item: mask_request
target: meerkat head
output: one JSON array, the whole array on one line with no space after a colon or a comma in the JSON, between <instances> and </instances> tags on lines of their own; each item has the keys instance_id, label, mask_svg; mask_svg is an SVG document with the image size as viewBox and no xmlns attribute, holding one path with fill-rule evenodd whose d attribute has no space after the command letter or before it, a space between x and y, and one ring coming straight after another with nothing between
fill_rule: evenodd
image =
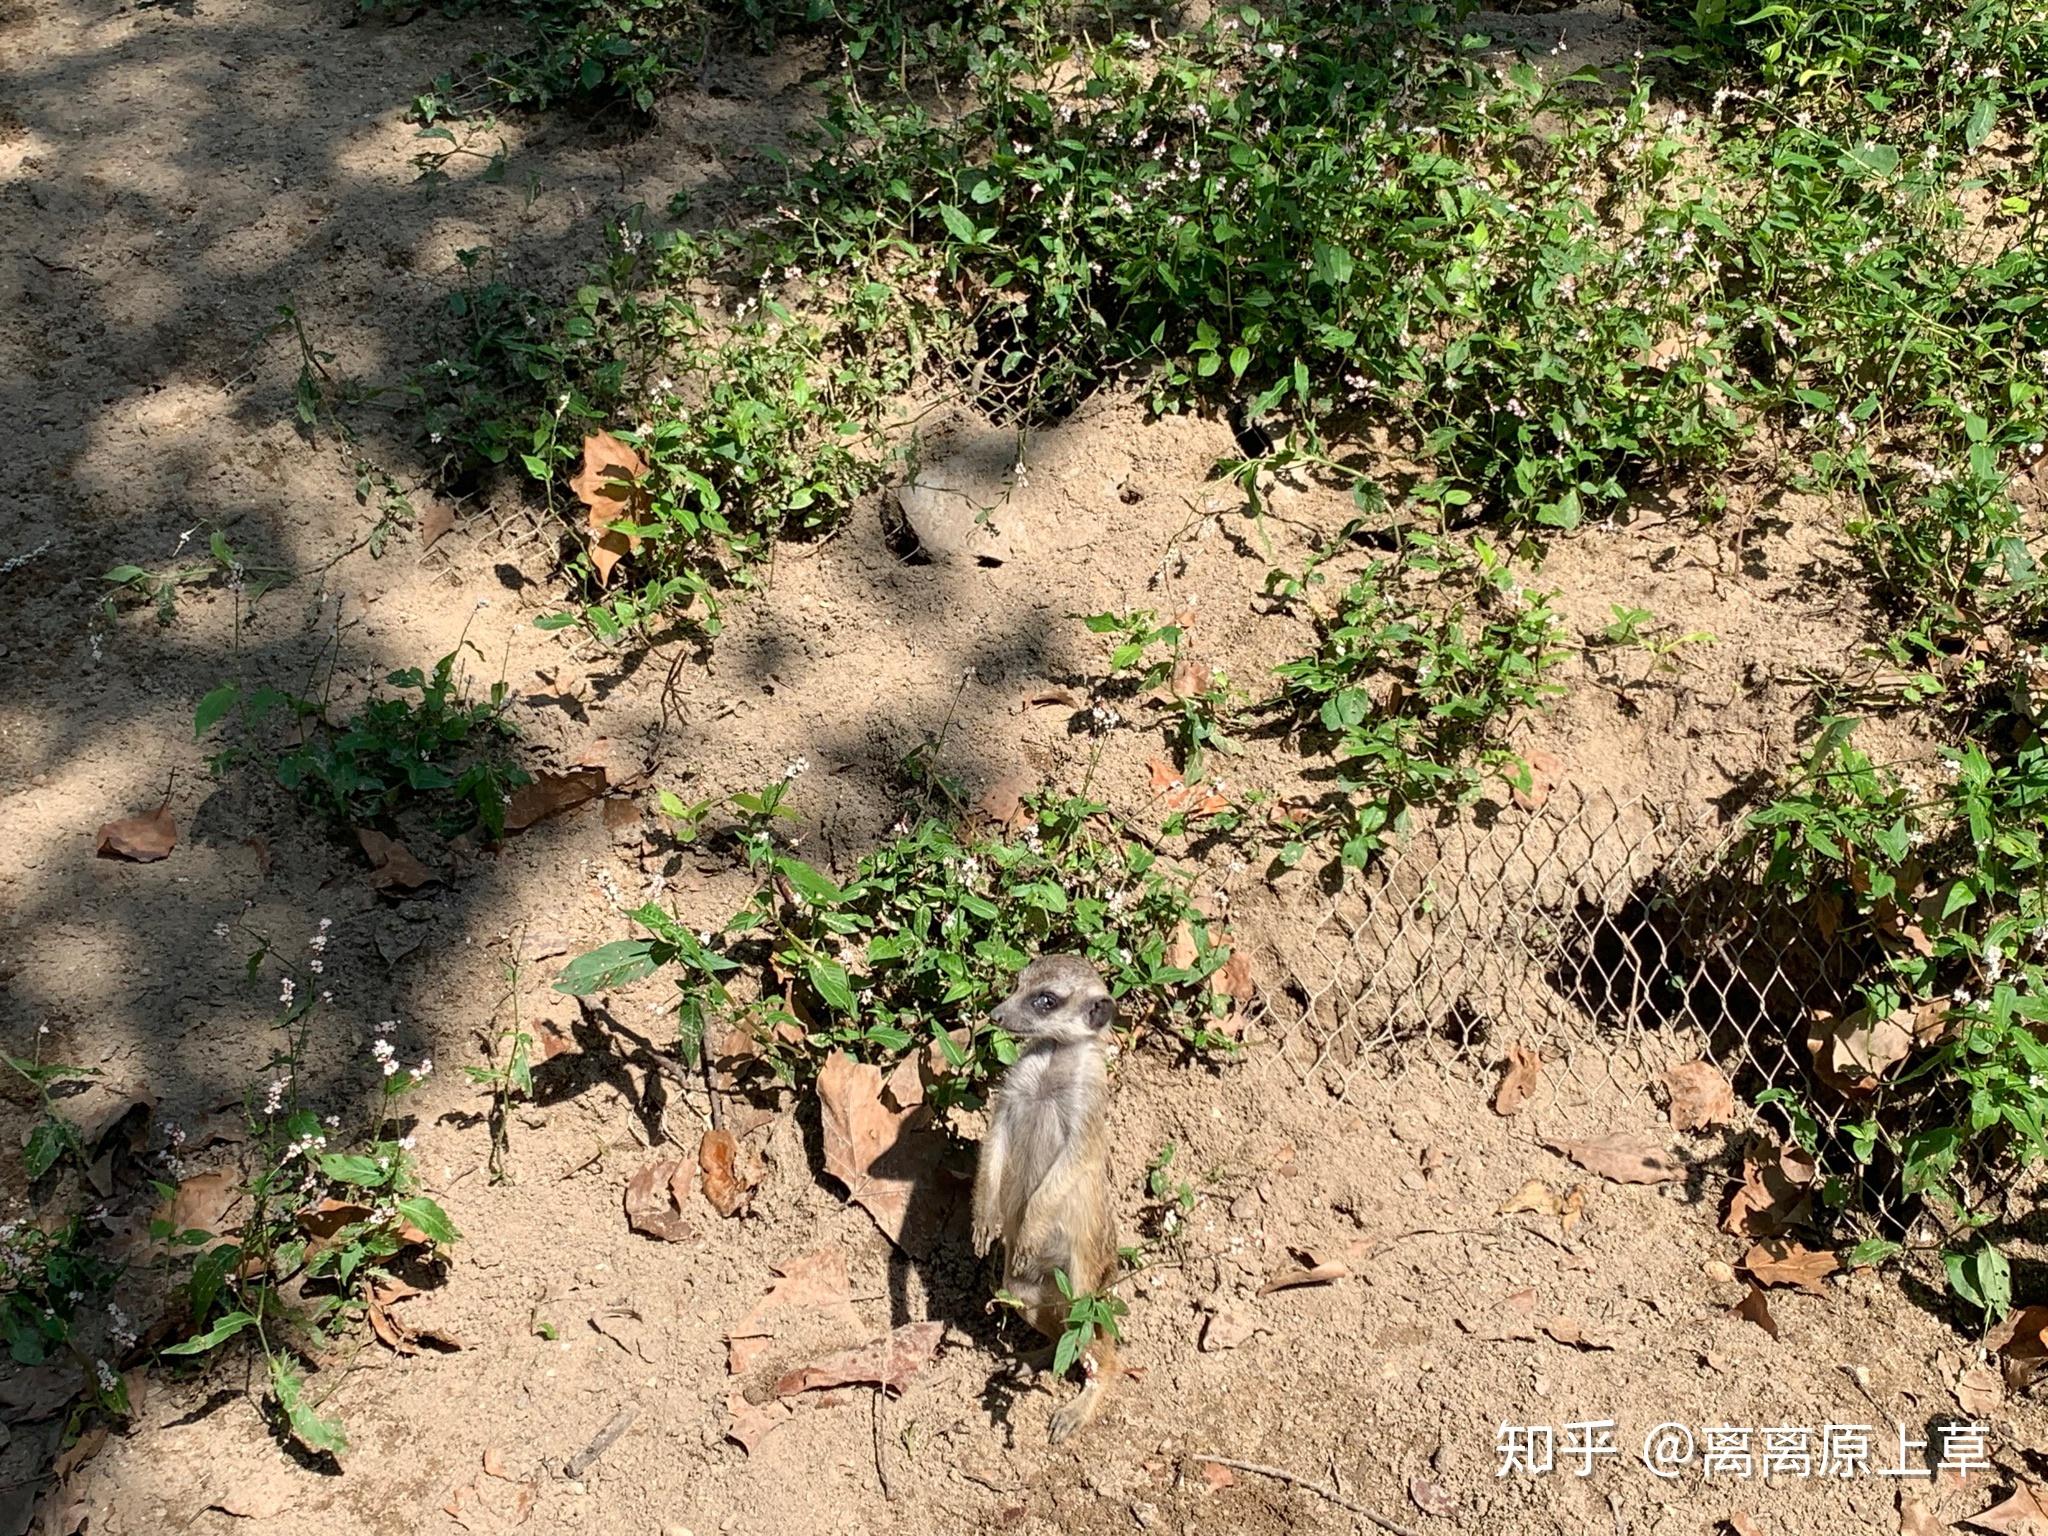
<instances>
[{"instance_id":1,"label":"meerkat head","mask_svg":"<svg viewBox=\"0 0 2048 1536\"><path fill-rule=\"evenodd\" d=\"M1063 1045L1095 1039L1115 1022L1115 1004L1095 968L1079 956L1055 955L1035 958L1019 976L1013 993L993 1011L995 1019L1011 1034L1025 1041L1046 1040Z\"/></svg>"}]
</instances>

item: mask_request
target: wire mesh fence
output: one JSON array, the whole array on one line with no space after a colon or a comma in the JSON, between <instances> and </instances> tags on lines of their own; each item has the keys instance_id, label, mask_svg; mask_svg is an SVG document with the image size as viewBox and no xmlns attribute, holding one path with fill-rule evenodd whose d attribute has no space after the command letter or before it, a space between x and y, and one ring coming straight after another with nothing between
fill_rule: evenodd
<instances>
[{"instance_id":1,"label":"wire mesh fence","mask_svg":"<svg viewBox=\"0 0 2048 1536\"><path fill-rule=\"evenodd\" d=\"M1344 1097L1361 1074L1399 1074L1422 1052L1458 1052L1491 1066L1511 1043L1538 1050L1548 1072L1637 1090L1680 1062L1705 1058L1721 1068L1765 1129L1785 1137L1798 1114L1814 1115L1805 1137L1823 1149L1841 1146L1849 1125L1883 1109L1871 1094L1844 1095L1826 1024L1854 1008L1854 984L1871 957L1765 887L1758 868L1729 832L1664 813L1653 799L1560 788L1541 808L1510 808L1412 832L1334 898L1323 897L1319 921L1296 926L1284 982L1267 1001L1267 1027L1300 1077ZM1910 1203L1874 1169L1855 1205L1893 1229L1911 1215Z\"/></svg>"}]
</instances>

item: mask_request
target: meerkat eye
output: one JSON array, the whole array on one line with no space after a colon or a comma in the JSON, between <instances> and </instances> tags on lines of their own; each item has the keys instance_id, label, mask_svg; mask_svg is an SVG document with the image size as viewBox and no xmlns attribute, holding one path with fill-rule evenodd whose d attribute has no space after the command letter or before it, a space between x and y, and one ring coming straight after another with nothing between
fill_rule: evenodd
<instances>
[{"instance_id":1,"label":"meerkat eye","mask_svg":"<svg viewBox=\"0 0 2048 1536\"><path fill-rule=\"evenodd\" d=\"M1051 1011L1056 1004L1057 1000L1053 993L1042 991L1033 998L1033 1006L1038 1012L1043 1013Z\"/></svg>"}]
</instances>

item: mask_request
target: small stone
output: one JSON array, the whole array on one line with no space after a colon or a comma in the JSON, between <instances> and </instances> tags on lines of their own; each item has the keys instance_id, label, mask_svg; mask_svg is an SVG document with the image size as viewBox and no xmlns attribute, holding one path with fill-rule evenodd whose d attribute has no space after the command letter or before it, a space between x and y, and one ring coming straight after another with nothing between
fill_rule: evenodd
<instances>
[{"instance_id":1,"label":"small stone","mask_svg":"<svg viewBox=\"0 0 2048 1536\"><path fill-rule=\"evenodd\" d=\"M1160 1522L1161 1514L1157 1505L1149 1502L1139 1501L1131 1504L1131 1513L1135 1521L1141 1528L1150 1529L1156 1527Z\"/></svg>"},{"instance_id":2,"label":"small stone","mask_svg":"<svg viewBox=\"0 0 2048 1536\"><path fill-rule=\"evenodd\" d=\"M1199 1346L1203 1352L1216 1352L1238 1347L1253 1337L1258 1330L1252 1320L1236 1309L1224 1309L1209 1317L1205 1323L1201 1334Z\"/></svg>"}]
</instances>

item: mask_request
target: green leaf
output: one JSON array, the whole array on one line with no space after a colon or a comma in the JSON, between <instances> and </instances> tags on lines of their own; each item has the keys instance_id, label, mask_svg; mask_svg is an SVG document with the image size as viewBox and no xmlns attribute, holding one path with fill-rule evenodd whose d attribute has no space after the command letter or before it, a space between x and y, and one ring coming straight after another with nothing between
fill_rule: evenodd
<instances>
[{"instance_id":1,"label":"green leaf","mask_svg":"<svg viewBox=\"0 0 2048 1536\"><path fill-rule=\"evenodd\" d=\"M107 571L101 579L109 583L120 585L128 585L146 577L147 573L142 568L132 565L121 565Z\"/></svg>"},{"instance_id":2,"label":"green leaf","mask_svg":"<svg viewBox=\"0 0 2048 1536\"><path fill-rule=\"evenodd\" d=\"M399 1200L395 1207L401 1217L427 1236L430 1241L442 1245L451 1245L459 1240L460 1235L443 1209L433 1200L424 1196L414 1196Z\"/></svg>"},{"instance_id":3,"label":"green leaf","mask_svg":"<svg viewBox=\"0 0 2048 1536\"><path fill-rule=\"evenodd\" d=\"M376 1188L389 1181L391 1171L388 1166L380 1167L375 1159L358 1154L328 1154L319 1159L324 1176L337 1181L363 1187Z\"/></svg>"},{"instance_id":4,"label":"green leaf","mask_svg":"<svg viewBox=\"0 0 2048 1536\"><path fill-rule=\"evenodd\" d=\"M295 1437L310 1450L338 1455L347 1449L346 1437L338 1421L321 1417L304 1400L302 1379L285 1356L272 1357L271 1364L273 1389Z\"/></svg>"},{"instance_id":5,"label":"green leaf","mask_svg":"<svg viewBox=\"0 0 2048 1536\"><path fill-rule=\"evenodd\" d=\"M1064 1376L1072 1367L1080 1353L1083 1335L1080 1329L1071 1329L1062 1333L1056 1349L1053 1367L1055 1376Z\"/></svg>"},{"instance_id":6,"label":"green leaf","mask_svg":"<svg viewBox=\"0 0 2048 1536\"><path fill-rule=\"evenodd\" d=\"M856 1001L846 969L836 961L820 956L814 956L808 962L807 971L813 986L828 1005L836 1011L850 1014L856 1011Z\"/></svg>"},{"instance_id":7,"label":"green leaf","mask_svg":"<svg viewBox=\"0 0 2048 1536\"><path fill-rule=\"evenodd\" d=\"M59 1160L71 1143L72 1138L68 1126L53 1117L44 1117L32 1130L25 1146L23 1156L27 1177L32 1181L40 1177Z\"/></svg>"},{"instance_id":8,"label":"green leaf","mask_svg":"<svg viewBox=\"0 0 2048 1536\"><path fill-rule=\"evenodd\" d=\"M1966 151L1974 153L1987 139L1995 126L1998 114L1998 103L1995 96L1987 95L1978 101L1966 124L1964 138Z\"/></svg>"},{"instance_id":9,"label":"green leaf","mask_svg":"<svg viewBox=\"0 0 2048 1536\"><path fill-rule=\"evenodd\" d=\"M775 867L789 882L793 889L814 905L827 906L837 905L844 897L839 887L804 861L785 855L775 859Z\"/></svg>"},{"instance_id":10,"label":"green leaf","mask_svg":"<svg viewBox=\"0 0 2048 1536\"><path fill-rule=\"evenodd\" d=\"M2011 1289L2009 1264L2004 1255L1988 1241L1973 1251L1944 1253L1944 1262L1951 1289L1964 1301L1980 1309L1987 1322L1994 1322L2010 1311Z\"/></svg>"},{"instance_id":11,"label":"green leaf","mask_svg":"<svg viewBox=\"0 0 2048 1536\"><path fill-rule=\"evenodd\" d=\"M195 1263L188 1285L192 1317L195 1322L203 1321L219 1295L227 1275L240 1260L241 1248L233 1243L222 1243L204 1252Z\"/></svg>"},{"instance_id":12,"label":"green leaf","mask_svg":"<svg viewBox=\"0 0 2048 1536\"><path fill-rule=\"evenodd\" d=\"M239 684L226 683L211 691L200 702L194 715L194 740L204 736L234 705L240 697Z\"/></svg>"},{"instance_id":13,"label":"green leaf","mask_svg":"<svg viewBox=\"0 0 2048 1536\"><path fill-rule=\"evenodd\" d=\"M942 204L939 209L940 215L949 233L959 242L970 245L975 244L975 225L959 208L950 204Z\"/></svg>"},{"instance_id":14,"label":"green leaf","mask_svg":"<svg viewBox=\"0 0 2048 1536\"><path fill-rule=\"evenodd\" d=\"M554 990L573 996L584 996L622 986L649 976L657 969L653 942L646 940L620 940L604 945L573 960L564 968L555 984Z\"/></svg>"},{"instance_id":15,"label":"green leaf","mask_svg":"<svg viewBox=\"0 0 2048 1536\"><path fill-rule=\"evenodd\" d=\"M1860 1242L1847 1251L1844 1257L1848 1268L1873 1267L1887 1261L1902 1251L1902 1244L1884 1239L1872 1238Z\"/></svg>"},{"instance_id":16,"label":"green leaf","mask_svg":"<svg viewBox=\"0 0 2048 1536\"><path fill-rule=\"evenodd\" d=\"M255 1323L256 1317L247 1311L238 1310L225 1315L204 1333L177 1345L164 1348L161 1353L168 1355L189 1356L204 1354Z\"/></svg>"}]
</instances>

